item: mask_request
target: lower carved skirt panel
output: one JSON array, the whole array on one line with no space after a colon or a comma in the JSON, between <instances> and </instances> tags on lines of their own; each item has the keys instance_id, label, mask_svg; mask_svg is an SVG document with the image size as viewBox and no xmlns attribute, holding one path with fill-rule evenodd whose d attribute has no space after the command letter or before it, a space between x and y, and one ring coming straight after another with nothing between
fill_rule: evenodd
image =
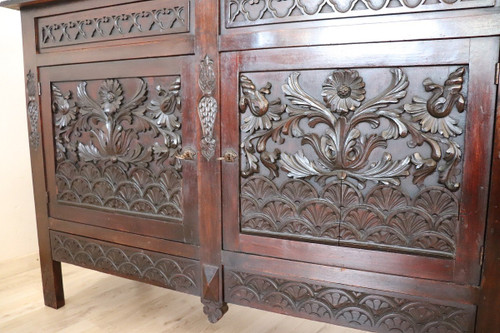
<instances>
[{"instance_id":1,"label":"lower carved skirt panel","mask_svg":"<svg viewBox=\"0 0 500 333\"><path fill-rule=\"evenodd\" d=\"M302 282L233 270L225 270L225 300L228 302L300 317L378 332L433 333L472 332L475 318L475 305L453 304L395 293L389 293L334 284L327 284L315 282Z\"/></svg>"},{"instance_id":2,"label":"lower carved skirt panel","mask_svg":"<svg viewBox=\"0 0 500 333\"><path fill-rule=\"evenodd\" d=\"M53 260L68 263L143 282L195 295L200 295L199 270L199 262L195 260L149 251L72 235L59 232L51 231L51 244Z\"/></svg>"}]
</instances>

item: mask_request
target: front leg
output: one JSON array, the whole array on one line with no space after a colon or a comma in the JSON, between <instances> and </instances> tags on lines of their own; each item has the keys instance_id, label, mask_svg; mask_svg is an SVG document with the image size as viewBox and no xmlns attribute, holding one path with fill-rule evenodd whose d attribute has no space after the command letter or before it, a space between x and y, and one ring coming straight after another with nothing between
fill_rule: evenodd
<instances>
[{"instance_id":1,"label":"front leg","mask_svg":"<svg viewBox=\"0 0 500 333\"><path fill-rule=\"evenodd\" d=\"M223 301L221 283L222 280L220 275L222 270L217 266L204 264L202 267L202 297L201 301L204 306L203 310L211 323L215 323L222 318L223 315L227 312L228 308L227 304Z\"/></svg>"},{"instance_id":2,"label":"front leg","mask_svg":"<svg viewBox=\"0 0 500 333\"><path fill-rule=\"evenodd\" d=\"M40 263L41 267L42 279L44 302L45 305L57 309L65 305L62 277L61 268L61 263L54 261L50 258L42 259L42 253L40 253Z\"/></svg>"},{"instance_id":3,"label":"front leg","mask_svg":"<svg viewBox=\"0 0 500 333\"><path fill-rule=\"evenodd\" d=\"M208 300L201 299L204 306L203 308L203 312L207 315L208 319L211 323L215 323L218 322L227 311L228 307L227 303L223 302L219 302Z\"/></svg>"}]
</instances>

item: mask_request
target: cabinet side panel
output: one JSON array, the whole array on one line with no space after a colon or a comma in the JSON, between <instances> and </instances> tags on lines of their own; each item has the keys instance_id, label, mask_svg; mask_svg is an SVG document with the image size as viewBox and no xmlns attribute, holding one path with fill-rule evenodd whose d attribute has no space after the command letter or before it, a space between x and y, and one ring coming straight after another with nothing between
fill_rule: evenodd
<instances>
[{"instance_id":1,"label":"cabinet side panel","mask_svg":"<svg viewBox=\"0 0 500 333\"><path fill-rule=\"evenodd\" d=\"M35 201L38 240L44 299L45 305L55 308L64 306L64 296L62 280L61 266L59 262L54 261L51 254L48 221L47 190L45 178L45 165L44 153L41 134L43 127L41 123L40 106L40 100L38 86L39 79L36 59L35 22L32 10L26 9L21 12L23 36L24 64L25 68L27 91L28 130L30 142L30 148L31 164Z\"/></svg>"}]
</instances>

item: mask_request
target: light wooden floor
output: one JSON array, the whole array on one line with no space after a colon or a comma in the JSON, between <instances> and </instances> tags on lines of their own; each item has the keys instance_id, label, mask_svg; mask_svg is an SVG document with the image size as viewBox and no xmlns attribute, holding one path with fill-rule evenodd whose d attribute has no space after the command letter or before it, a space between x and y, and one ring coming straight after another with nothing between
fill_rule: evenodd
<instances>
[{"instance_id":1,"label":"light wooden floor","mask_svg":"<svg viewBox=\"0 0 500 333\"><path fill-rule=\"evenodd\" d=\"M69 265L63 265L66 306L56 310L43 306L39 267L35 257L31 256L14 262L0 263L0 332L42 333L61 332L118 332L122 333L133 332L150 333L157 332L190 333L208 332L227 333L360 333L361 331L266 312L230 304L228 313L216 324L210 324L203 313L199 298L125 279L119 278Z\"/></svg>"}]
</instances>

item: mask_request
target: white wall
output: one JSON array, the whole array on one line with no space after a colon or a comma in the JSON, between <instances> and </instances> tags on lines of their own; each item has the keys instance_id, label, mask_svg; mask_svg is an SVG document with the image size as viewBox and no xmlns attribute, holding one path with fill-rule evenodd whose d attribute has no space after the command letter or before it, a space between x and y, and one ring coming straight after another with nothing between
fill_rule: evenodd
<instances>
[{"instance_id":1,"label":"white wall","mask_svg":"<svg viewBox=\"0 0 500 333\"><path fill-rule=\"evenodd\" d=\"M18 11L0 8L0 262L6 260L33 254L38 251L30 163L25 101L22 38L20 16Z\"/></svg>"}]
</instances>

